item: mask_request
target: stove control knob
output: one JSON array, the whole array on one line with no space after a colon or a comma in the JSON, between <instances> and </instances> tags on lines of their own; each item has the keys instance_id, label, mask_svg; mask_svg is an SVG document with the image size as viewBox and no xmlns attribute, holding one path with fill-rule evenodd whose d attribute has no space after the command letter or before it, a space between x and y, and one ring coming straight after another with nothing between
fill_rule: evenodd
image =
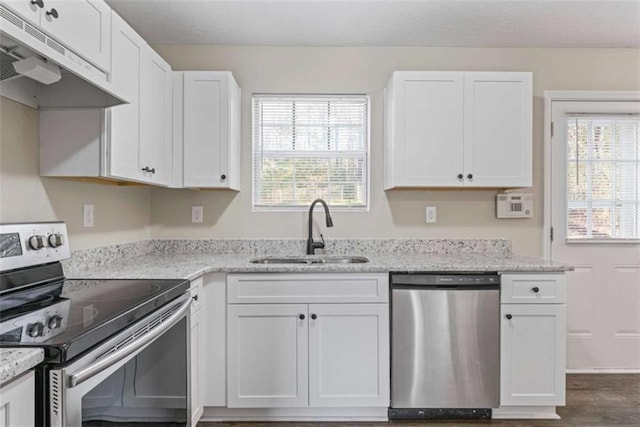
<instances>
[{"instance_id":1,"label":"stove control knob","mask_svg":"<svg viewBox=\"0 0 640 427\"><path fill-rule=\"evenodd\" d=\"M30 248L34 250L38 250L43 248L45 245L45 237L41 235L34 235L29 238L28 243Z\"/></svg>"},{"instance_id":2,"label":"stove control knob","mask_svg":"<svg viewBox=\"0 0 640 427\"><path fill-rule=\"evenodd\" d=\"M62 246L64 243L64 238L62 234L58 233L53 233L55 234L50 234L48 237L48 242L51 247L56 248Z\"/></svg>"},{"instance_id":3,"label":"stove control knob","mask_svg":"<svg viewBox=\"0 0 640 427\"><path fill-rule=\"evenodd\" d=\"M59 315L54 315L48 319L48 325L49 329L53 330L54 329L60 328L62 324L62 317Z\"/></svg>"},{"instance_id":4,"label":"stove control knob","mask_svg":"<svg viewBox=\"0 0 640 427\"><path fill-rule=\"evenodd\" d=\"M35 322L37 323L29 324L27 328L27 333L29 337L34 338L39 337L44 335L44 328L45 326L43 322Z\"/></svg>"}]
</instances>

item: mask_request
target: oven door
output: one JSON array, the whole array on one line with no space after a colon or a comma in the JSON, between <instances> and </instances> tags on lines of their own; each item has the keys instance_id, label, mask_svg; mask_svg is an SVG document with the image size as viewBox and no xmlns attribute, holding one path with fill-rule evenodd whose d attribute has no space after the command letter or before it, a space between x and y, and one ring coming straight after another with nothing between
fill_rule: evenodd
<instances>
[{"instance_id":1,"label":"oven door","mask_svg":"<svg viewBox=\"0 0 640 427\"><path fill-rule=\"evenodd\" d=\"M144 422L146 426L155 423L178 423L171 425L191 426L188 408L190 408L189 341L190 297L187 293L160 308L150 315L119 333L69 365L51 370L49 374L49 409L51 426L75 427L80 426L102 426L111 423L123 423Z\"/></svg>"}]
</instances>

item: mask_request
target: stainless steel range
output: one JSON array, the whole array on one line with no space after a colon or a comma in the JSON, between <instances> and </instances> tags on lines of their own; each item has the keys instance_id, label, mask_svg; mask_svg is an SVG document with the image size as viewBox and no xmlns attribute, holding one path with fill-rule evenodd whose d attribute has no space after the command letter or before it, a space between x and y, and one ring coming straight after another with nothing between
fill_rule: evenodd
<instances>
[{"instance_id":1,"label":"stainless steel range","mask_svg":"<svg viewBox=\"0 0 640 427\"><path fill-rule=\"evenodd\" d=\"M36 368L36 424L40 426L84 426L139 422L149 425L190 425L189 366L189 315L190 307L189 282L184 280L65 280L60 261L70 256L66 227L64 223L0 224L0 347L42 347L45 353L45 362Z\"/></svg>"}]
</instances>

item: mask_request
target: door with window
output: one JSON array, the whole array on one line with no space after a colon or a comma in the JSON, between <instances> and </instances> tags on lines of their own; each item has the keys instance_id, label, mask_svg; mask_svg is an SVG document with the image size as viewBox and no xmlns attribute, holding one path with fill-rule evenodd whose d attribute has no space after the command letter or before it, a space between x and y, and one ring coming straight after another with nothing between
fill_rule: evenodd
<instances>
[{"instance_id":1,"label":"door with window","mask_svg":"<svg viewBox=\"0 0 640 427\"><path fill-rule=\"evenodd\" d=\"M552 104L553 131L551 158L551 222L553 233L550 256L553 261L565 262L575 266L575 271L568 273L567 368L580 370L640 368L640 102L630 101L571 102L555 100Z\"/></svg>"}]
</instances>

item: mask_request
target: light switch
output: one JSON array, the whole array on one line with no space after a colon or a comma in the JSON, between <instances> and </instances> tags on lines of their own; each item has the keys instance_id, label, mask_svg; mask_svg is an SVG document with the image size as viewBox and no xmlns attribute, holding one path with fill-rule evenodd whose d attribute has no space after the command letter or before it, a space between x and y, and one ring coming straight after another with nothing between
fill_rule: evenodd
<instances>
[{"instance_id":1,"label":"light switch","mask_svg":"<svg viewBox=\"0 0 640 427\"><path fill-rule=\"evenodd\" d=\"M433 206L429 206L427 207L426 208L426 223L430 224L437 223L437 207Z\"/></svg>"},{"instance_id":2,"label":"light switch","mask_svg":"<svg viewBox=\"0 0 640 427\"><path fill-rule=\"evenodd\" d=\"M191 222L194 223L203 223L203 206L192 206L192 213Z\"/></svg>"},{"instance_id":3,"label":"light switch","mask_svg":"<svg viewBox=\"0 0 640 427\"><path fill-rule=\"evenodd\" d=\"M93 227L94 225L94 205L90 204L84 204L83 207L83 227Z\"/></svg>"}]
</instances>

